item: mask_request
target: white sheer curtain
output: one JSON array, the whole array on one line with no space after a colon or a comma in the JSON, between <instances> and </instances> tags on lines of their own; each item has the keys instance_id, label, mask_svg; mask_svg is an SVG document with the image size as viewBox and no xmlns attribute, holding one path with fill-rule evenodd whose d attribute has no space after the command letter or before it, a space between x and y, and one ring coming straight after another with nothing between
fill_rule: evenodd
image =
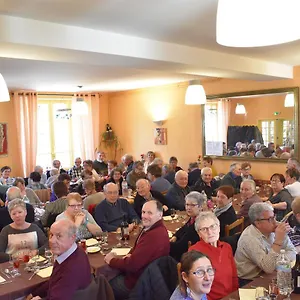
<instances>
[{"instance_id":1,"label":"white sheer curtain","mask_svg":"<svg viewBox=\"0 0 300 300\"><path fill-rule=\"evenodd\" d=\"M74 105L76 105L76 97L83 98L88 107L88 115L78 115L74 114L72 115L73 139L74 143L79 151L78 156L80 156L83 160L88 159L94 159L95 154L95 150L99 143L99 93L93 96L90 94L75 94L72 103L72 111L74 111Z\"/></svg>"},{"instance_id":2,"label":"white sheer curtain","mask_svg":"<svg viewBox=\"0 0 300 300\"><path fill-rule=\"evenodd\" d=\"M37 97L36 93L32 92L14 92L13 95L14 112L16 119L16 134L18 137L18 150L20 154L19 158L19 162L22 166L23 176L26 177L33 171L36 164L37 148Z\"/></svg>"},{"instance_id":3,"label":"white sheer curtain","mask_svg":"<svg viewBox=\"0 0 300 300\"><path fill-rule=\"evenodd\" d=\"M219 99L217 108L218 120L218 140L227 143L227 136L228 126L230 118L230 104L231 104L230 100L226 98L221 98L223 99Z\"/></svg>"}]
</instances>

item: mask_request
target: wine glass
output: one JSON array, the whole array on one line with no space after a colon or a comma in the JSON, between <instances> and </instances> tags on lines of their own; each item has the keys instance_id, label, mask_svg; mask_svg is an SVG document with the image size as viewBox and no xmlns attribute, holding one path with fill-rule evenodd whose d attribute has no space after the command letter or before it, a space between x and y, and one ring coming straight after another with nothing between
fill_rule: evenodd
<instances>
[{"instance_id":1,"label":"wine glass","mask_svg":"<svg viewBox=\"0 0 300 300\"><path fill-rule=\"evenodd\" d=\"M171 208L170 211L170 215L172 219L172 222L170 223L174 223L174 219L176 215L176 210L173 208Z\"/></svg>"},{"instance_id":2,"label":"wine glass","mask_svg":"<svg viewBox=\"0 0 300 300\"><path fill-rule=\"evenodd\" d=\"M128 243L129 237L129 232L128 231L123 234L124 242L124 247L128 246L130 244Z\"/></svg>"},{"instance_id":3,"label":"wine glass","mask_svg":"<svg viewBox=\"0 0 300 300\"><path fill-rule=\"evenodd\" d=\"M99 247L102 241L102 231L98 231L95 233L95 237L98 243L98 245Z\"/></svg>"},{"instance_id":4,"label":"wine glass","mask_svg":"<svg viewBox=\"0 0 300 300\"><path fill-rule=\"evenodd\" d=\"M137 235L138 234L136 229L138 228L139 223L139 219L136 218L132 220L132 222L134 225L134 230L133 235Z\"/></svg>"},{"instance_id":5,"label":"wine glass","mask_svg":"<svg viewBox=\"0 0 300 300\"><path fill-rule=\"evenodd\" d=\"M18 252L16 253L11 256L13 264L13 268L11 272L11 273L13 277L20 276L21 276L20 271L19 273L19 269L21 261L19 255L21 254Z\"/></svg>"},{"instance_id":6,"label":"wine glass","mask_svg":"<svg viewBox=\"0 0 300 300\"><path fill-rule=\"evenodd\" d=\"M48 260L47 265L47 266L51 266L52 264L52 252L49 248L45 248L45 252L44 255L47 260Z\"/></svg>"},{"instance_id":7,"label":"wine glass","mask_svg":"<svg viewBox=\"0 0 300 300\"><path fill-rule=\"evenodd\" d=\"M34 264L33 268L36 270L37 270L39 269L38 264L39 259L40 259L39 251L37 248L36 252L37 251L36 255L31 258L32 260L33 262L34 260Z\"/></svg>"},{"instance_id":8,"label":"wine glass","mask_svg":"<svg viewBox=\"0 0 300 300\"><path fill-rule=\"evenodd\" d=\"M109 246L107 242L108 240L108 233L109 232L105 231L102 233L103 245L103 250L108 250L108 246Z\"/></svg>"},{"instance_id":9,"label":"wine glass","mask_svg":"<svg viewBox=\"0 0 300 300\"><path fill-rule=\"evenodd\" d=\"M116 237L118 241L117 245L116 246L116 247L121 248L122 246L121 242L122 238L122 233L121 228L118 228L117 232L116 233Z\"/></svg>"}]
</instances>

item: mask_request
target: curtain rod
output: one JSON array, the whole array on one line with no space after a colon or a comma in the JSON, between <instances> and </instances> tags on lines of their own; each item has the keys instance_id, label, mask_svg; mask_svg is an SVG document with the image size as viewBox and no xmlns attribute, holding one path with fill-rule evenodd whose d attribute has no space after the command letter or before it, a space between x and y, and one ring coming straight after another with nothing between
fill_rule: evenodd
<instances>
[{"instance_id":1,"label":"curtain rod","mask_svg":"<svg viewBox=\"0 0 300 300\"><path fill-rule=\"evenodd\" d=\"M89 95L84 93L79 93L65 94L50 94L52 93L45 94L41 93L37 93L38 96L55 96L64 97L68 96L73 97L74 95L75 94L87 96ZM96 96L96 94L91 94L91 96ZM99 94L100 97L103 95Z\"/></svg>"}]
</instances>

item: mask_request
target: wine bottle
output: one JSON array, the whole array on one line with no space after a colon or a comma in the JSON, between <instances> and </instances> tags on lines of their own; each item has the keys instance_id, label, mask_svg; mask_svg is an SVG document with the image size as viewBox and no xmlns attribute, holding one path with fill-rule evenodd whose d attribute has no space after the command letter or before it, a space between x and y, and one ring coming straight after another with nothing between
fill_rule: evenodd
<instances>
[{"instance_id":1,"label":"wine bottle","mask_svg":"<svg viewBox=\"0 0 300 300\"><path fill-rule=\"evenodd\" d=\"M293 268L292 269L292 276L294 283L294 293L296 294L300 294L300 254L297 254L296 257L296 262Z\"/></svg>"},{"instance_id":2,"label":"wine bottle","mask_svg":"<svg viewBox=\"0 0 300 300\"><path fill-rule=\"evenodd\" d=\"M124 215L123 218L123 220L120 225L121 229L122 240L129 240L129 225L126 219L126 215Z\"/></svg>"}]
</instances>

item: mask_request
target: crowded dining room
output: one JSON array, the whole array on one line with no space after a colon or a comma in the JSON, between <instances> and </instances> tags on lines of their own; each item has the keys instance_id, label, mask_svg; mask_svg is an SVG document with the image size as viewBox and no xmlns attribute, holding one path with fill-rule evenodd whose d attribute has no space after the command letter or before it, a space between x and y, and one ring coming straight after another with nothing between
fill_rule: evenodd
<instances>
[{"instance_id":1,"label":"crowded dining room","mask_svg":"<svg viewBox=\"0 0 300 300\"><path fill-rule=\"evenodd\" d=\"M299 146L300 28L297 23L300 1L206 0L167 1L67 0L10 0L0 3L0 300L222 300L267 300L300 299L300 150Z\"/></svg>"}]
</instances>

